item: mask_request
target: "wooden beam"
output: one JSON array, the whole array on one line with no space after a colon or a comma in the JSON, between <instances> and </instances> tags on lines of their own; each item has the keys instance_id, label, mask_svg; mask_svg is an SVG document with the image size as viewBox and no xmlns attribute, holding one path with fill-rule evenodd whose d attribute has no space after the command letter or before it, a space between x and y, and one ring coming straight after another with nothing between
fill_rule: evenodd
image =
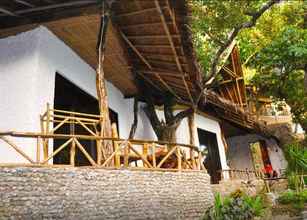
<instances>
[{"instance_id":1,"label":"wooden beam","mask_svg":"<svg viewBox=\"0 0 307 220\"><path fill-rule=\"evenodd\" d=\"M177 95L175 91L174 93L174 90L163 80L159 74L155 73L155 75L167 89L178 99L182 101L183 101L182 98Z\"/></svg>"},{"instance_id":2,"label":"wooden beam","mask_svg":"<svg viewBox=\"0 0 307 220\"><path fill-rule=\"evenodd\" d=\"M155 4L157 9L159 13L159 15L163 25L163 27L167 35L167 37L169 41L170 45L174 55L176 64L177 64L177 67L180 72L180 73L184 74L183 71L182 67L180 63L176 48L175 47L169 28L162 10L158 0L155 0ZM192 96L189 88L187 85L184 75L182 78L187 92L192 105L194 105L194 100Z\"/></svg>"},{"instance_id":3,"label":"wooden beam","mask_svg":"<svg viewBox=\"0 0 307 220\"><path fill-rule=\"evenodd\" d=\"M24 0L14 0L15 2L21 4L32 8L36 6L34 5L33 4L28 2Z\"/></svg>"},{"instance_id":4,"label":"wooden beam","mask_svg":"<svg viewBox=\"0 0 307 220\"><path fill-rule=\"evenodd\" d=\"M154 83L147 77L142 74L143 73L138 72L138 76L139 75L149 83L155 88L160 91L161 91L163 90Z\"/></svg>"},{"instance_id":5,"label":"wooden beam","mask_svg":"<svg viewBox=\"0 0 307 220\"><path fill-rule=\"evenodd\" d=\"M156 8L146 8L148 9L144 9L136 11L124 13L115 15L115 19L116 18L127 16L130 16L142 14L153 12L157 11L156 10ZM162 9L164 9L167 7L162 7Z\"/></svg>"},{"instance_id":6,"label":"wooden beam","mask_svg":"<svg viewBox=\"0 0 307 220\"><path fill-rule=\"evenodd\" d=\"M232 95L229 90L227 86L225 86L225 88L230 99L234 104L235 102Z\"/></svg>"},{"instance_id":7,"label":"wooden beam","mask_svg":"<svg viewBox=\"0 0 307 220\"><path fill-rule=\"evenodd\" d=\"M158 25L161 25L161 22L151 22L147 23L140 23L136 24L124 25L120 28L123 30L133 28L139 28L150 27ZM167 22L167 24L172 24L172 22Z\"/></svg>"},{"instance_id":8,"label":"wooden beam","mask_svg":"<svg viewBox=\"0 0 307 220\"><path fill-rule=\"evenodd\" d=\"M156 39L163 38L167 38L167 36L165 35L127 35L127 38L130 39ZM177 34L172 34L171 37L174 38L178 38L181 36Z\"/></svg>"},{"instance_id":9,"label":"wooden beam","mask_svg":"<svg viewBox=\"0 0 307 220\"><path fill-rule=\"evenodd\" d=\"M182 72L183 72L182 68L180 64L177 52L173 41L172 38L170 31L167 25L166 20L161 8L158 0L155 0L155 4L157 9L159 13L160 18L162 22L164 30L165 31L169 42L174 55L177 66L179 71Z\"/></svg>"},{"instance_id":10,"label":"wooden beam","mask_svg":"<svg viewBox=\"0 0 307 220\"><path fill-rule=\"evenodd\" d=\"M146 44L141 45L135 44L135 47L140 48L147 48L152 49L150 48L159 49L171 49L171 46L169 45L160 45L162 44L158 45L144 45ZM175 47L176 49L180 49L180 47Z\"/></svg>"},{"instance_id":11,"label":"wooden beam","mask_svg":"<svg viewBox=\"0 0 307 220\"><path fill-rule=\"evenodd\" d=\"M235 80L236 84L237 92L238 92L239 102L241 106L242 107L243 107L243 103L242 99L239 85L238 80Z\"/></svg>"},{"instance_id":12,"label":"wooden beam","mask_svg":"<svg viewBox=\"0 0 307 220\"><path fill-rule=\"evenodd\" d=\"M223 66L222 69L224 69L226 73L228 73L231 77L236 78L237 77L235 73L227 67L225 66Z\"/></svg>"},{"instance_id":13,"label":"wooden beam","mask_svg":"<svg viewBox=\"0 0 307 220\"><path fill-rule=\"evenodd\" d=\"M44 11L52 9L67 7L80 6L82 6L92 4L97 4L97 0L84 0L80 1L81 0L77 1L69 2L64 3L54 4L46 6L35 7L27 9L17 10L12 13L16 14L12 16L20 15L32 12ZM5 13L4 11L1 12Z\"/></svg>"},{"instance_id":14,"label":"wooden beam","mask_svg":"<svg viewBox=\"0 0 307 220\"><path fill-rule=\"evenodd\" d=\"M146 59L138 50L130 41L121 30L118 30L121 35L123 38L127 43L134 51L139 57L146 65L151 71L153 69L151 65ZM160 76L160 75L155 72L154 74L162 83L176 98L182 101L183 101L172 89Z\"/></svg>"},{"instance_id":15,"label":"wooden beam","mask_svg":"<svg viewBox=\"0 0 307 220\"><path fill-rule=\"evenodd\" d=\"M151 70L142 69L138 69L138 71L145 73L152 74L158 73L159 74L167 76L182 78L183 77L188 77L189 75L185 73L186 74L182 75L172 71L162 70L152 68Z\"/></svg>"},{"instance_id":16,"label":"wooden beam","mask_svg":"<svg viewBox=\"0 0 307 220\"><path fill-rule=\"evenodd\" d=\"M35 161L33 160L26 154L15 144L8 139L9 138L4 137L0 137L0 139L1 139L9 145L17 152L31 163L33 163L34 165Z\"/></svg>"},{"instance_id":17,"label":"wooden beam","mask_svg":"<svg viewBox=\"0 0 307 220\"><path fill-rule=\"evenodd\" d=\"M6 9L2 7L0 7L0 12L1 12L6 16L10 16L19 17L19 15L12 11L8 9Z\"/></svg>"},{"instance_id":18,"label":"wooden beam","mask_svg":"<svg viewBox=\"0 0 307 220\"><path fill-rule=\"evenodd\" d=\"M154 63L168 65L177 65L173 62L168 61L164 60L161 60L149 58L146 59L149 61L151 62L149 63ZM185 63L180 64L183 66L187 66L189 64Z\"/></svg>"},{"instance_id":19,"label":"wooden beam","mask_svg":"<svg viewBox=\"0 0 307 220\"><path fill-rule=\"evenodd\" d=\"M150 64L145 58L138 50L131 42L122 31L118 29L119 32L122 37L131 48L139 57L149 69L153 69L152 68Z\"/></svg>"}]
</instances>

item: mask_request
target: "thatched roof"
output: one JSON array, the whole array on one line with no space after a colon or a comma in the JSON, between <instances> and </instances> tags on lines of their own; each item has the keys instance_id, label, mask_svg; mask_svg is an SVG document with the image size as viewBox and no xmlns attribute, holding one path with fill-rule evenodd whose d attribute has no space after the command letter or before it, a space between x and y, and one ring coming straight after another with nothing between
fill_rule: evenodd
<instances>
[{"instance_id":1,"label":"thatched roof","mask_svg":"<svg viewBox=\"0 0 307 220\"><path fill-rule=\"evenodd\" d=\"M122 91L125 96L133 96L138 94L138 90L134 80L134 74L137 74L150 84L155 92L162 94L169 92L176 96L181 103L190 104L195 100L199 92L202 72L200 70L192 43L192 35L189 30L189 13L188 0L161 0L155 1L121 0L115 2L111 9L111 17L112 23L109 27L107 38L106 53L104 66L106 78ZM0 5L0 38L30 29L38 25L45 25L74 50L88 63L95 68L96 64L96 46L101 6L96 0L72 0L68 2L61 0L17 0L1 0ZM205 110L207 105L212 105L221 118L251 129L258 129L258 123L239 107L235 100L231 100L224 92L205 92L199 108ZM224 79L228 79L221 69Z\"/></svg>"}]
</instances>

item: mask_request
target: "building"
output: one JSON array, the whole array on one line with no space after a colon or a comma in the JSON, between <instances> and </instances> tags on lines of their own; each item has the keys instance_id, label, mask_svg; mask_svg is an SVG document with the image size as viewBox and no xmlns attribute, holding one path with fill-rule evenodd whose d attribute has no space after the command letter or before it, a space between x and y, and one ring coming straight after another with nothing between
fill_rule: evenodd
<instances>
[{"instance_id":1,"label":"building","mask_svg":"<svg viewBox=\"0 0 307 220\"><path fill-rule=\"evenodd\" d=\"M97 11L90 6L88 15L70 16L53 20L49 18L38 24L33 23L21 26L10 15L7 23L2 26L0 45L1 53L0 61L2 78L0 87L2 95L0 113L1 121L0 130L4 132L41 132L40 115L46 111L46 103L50 103L50 108L83 113L99 114L96 89L96 42L100 19ZM185 4L163 5L159 7L174 7L178 16L175 24L165 24L165 19L172 19L173 13L166 12L160 16L155 16L156 10L153 2L139 5L142 9L135 9L133 4L122 5L118 4L114 7L112 21L107 30L104 68L111 120L117 124L119 137L127 140L134 117L132 98L139 92L134 79L134 72L138 72L141 77L152 86L153 91L157 92L156 97L169 91L182 101L177 112L195 97L199 88L200 71L195 59L190 39L184 37L189 33L184 28L184 16L179 13L185 10ZM187 117L182 121L176 133L178 143L189 145L192 134L196 146L206 146L210 159L206 164L215 184L222 178L219 171L232 169L241 170L254 170L253 160L249 149L250 142L264 141L268 146L268 150L274 169L279 170L285 167L284 159L276 141L265 133L265 127L257 122L246 109L245 86L237 48L233 46L226 56L227 64L221 70L223 80L215 91L208 91L202 100L198 110L195 114L195 124L192 133L189 129L189 123ZM141 102L138 114L139 121L134 139L154 141L158 140L150 123L142 108L145 104ZM0 158L1 163L23 163L28 161L12 148L0 148L1 155L7 155ZM31 158L37 158L36 140L17 138L15 143ZM68 163L68 158L62 158L58 157L50 158L49 163ZM50 141L48 156L59 148L52 146L63 142ZM76 164L85 165L89 164L84 156L80 156ZM92 145L91 149L86 149L91 156L97 157ZM71 134L70 126L66 126L61 132ZM157 108L158 116L163 119L163 112Z\"/></svg>"}]
</instances>

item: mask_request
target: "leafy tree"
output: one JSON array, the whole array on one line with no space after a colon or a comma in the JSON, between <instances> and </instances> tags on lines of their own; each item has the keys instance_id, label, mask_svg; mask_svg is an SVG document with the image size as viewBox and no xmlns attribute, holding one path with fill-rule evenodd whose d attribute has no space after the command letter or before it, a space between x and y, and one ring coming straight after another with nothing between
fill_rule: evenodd
<instances>
[{"instance_id":1,"label":"leafy tree","mask_svg":"<svg viewBox=\"0 0 307 220\"><path fill-rule=\"evenodd\" d=\"M254 29L244 31L240 37L240 44L242 53L245 59L247 68L256 70L256 74L254 74L252 81L259 89L260 94L273 97L275 101L285 100L290 105L292 113L294 117L294 121L300 123L305 131L307 131L307 106L306 85L303 80L307 78L307 32L306 28L307 22L306 11L307 13L307 2L302 1L286 2L282 7L271 11L260 19L258 24ZM271 27L272 30L271 35L267 30ZM269 16L274 19L268 19Z\"/></svg>"}]
</instances>

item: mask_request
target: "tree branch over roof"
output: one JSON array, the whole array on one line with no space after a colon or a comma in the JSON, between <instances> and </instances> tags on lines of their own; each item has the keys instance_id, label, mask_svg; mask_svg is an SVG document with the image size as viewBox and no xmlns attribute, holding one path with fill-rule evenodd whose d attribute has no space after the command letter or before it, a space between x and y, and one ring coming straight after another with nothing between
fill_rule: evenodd
<instances>
[{"instance_id":1,"label":"tree branch over roof","mask_svg":"<svg viewBox=\"0 0 307 220\"><path fill-rule=\"evenodd\" d=\"M253 27L256 23L256 22L263 13L269 9L275 4L279 3L282 0L270 0L259 9L259 11L252 13L247 14L251 16L251 20L247 22L245 22L235 27L231 34L230 34L228 39L221 45L219 49L216 53L212 63L211 66L210 75L204 80L205 82L204 84L206 88L206 83L212 80L212 78L215 78L218 73L217 68L218 65L222 55L224 51L228 48L239 33L240 31L244 29Z\"/></svg>"},{"instance_id":2,"label":"tree branch over roof","mask_svg":"<svg viewBox=\"0 0 307 220\"><path fill-rule=\"evenodd\" d=\"M282 0L270 0L262 6L258 11L246 13L246 15L250 16L252 18L248 21L243 23L236 26L230 34L228 38L225 42L221 43L219 48L215 54L214 58L212 61L209 76L203 78L203 88L197 100L197 104L201 98L203 94L203 91L209 87L212 83L216 77L218 73L218 66L222 57L223 53L225 52L235 39L240 32L241 30L253 27L256 23L258 19L262 16L262 14L272 7L274 5L280 2Z\"/></svg>"}]
</instances>

